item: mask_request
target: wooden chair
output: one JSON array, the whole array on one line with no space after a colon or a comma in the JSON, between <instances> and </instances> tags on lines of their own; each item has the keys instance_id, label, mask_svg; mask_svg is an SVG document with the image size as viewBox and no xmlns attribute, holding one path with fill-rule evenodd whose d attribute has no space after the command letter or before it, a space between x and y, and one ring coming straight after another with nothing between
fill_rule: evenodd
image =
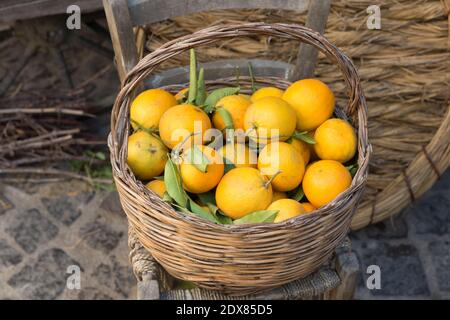
<instances>
[{"instance_id":1,"label":"wooden chair","mask_svg":"<svg viewBox=\"0 0 450 320\"><path fill-rule=\"evenodd\" d=\"M308 11L306 26L323 33L329 12L331 0L243 0L155 0L103 0L106 15L116 57L116 62L120 79L123 80L125 76L138 62L138 53L135 43L134 27L145 25L173 17L204 11L238 8L288 9L300 12ZM275 76L280 75L287 78L296 79L312 77L317 59L317 50L307 44L301 44L295 66L264 60L259 60L252 61L252 65L255 70L255 75L270 75ZM247 70L247 61L224 60L204 65L205 70L220 69L220 76L227 76L230 71L234 75L236 64L244 66L241 70ZM186 74L186 69L170 73L173 79L179 78L173 75ZM167 78L162 74L159 79ZM160 85L158 81L153 84ZM217 74L209 71L209 74Z\"/></svg>"},{"instance_id":2,"label":"wooden chair","mask_svg":"<svg viewBox=\"0 0 450 320\"><path fill-rule=\"evenodd\" d=\"M113 44L119 76L122 82L126 75L138 62L138 55L133 28L156 22L173 17L204 11L223 9L244 8L288 9L300 12L308 11L306 25L320 33L324 31L330 7L330 0L236 0L103 0L104 7ZM244 297L248 299L351 299L355 290L359 268L359 264L347 240L336 252L335 256L329 264L308 277L259 295ZM171 278L154 260L146 249L142 247L131 228L129 234L130 259L138 282L138 299L226 299L229 298L216 292L199 289L174 289L175 279ZM318 53L316 49L306 44L301 44L295 65L279 62L259 59L245 60L222 60L201 64L205 69L205 77L221 78L235 75L236 66L239 66L242 74L246 74L248 63L250 61L255 76L277 76L292 80L310 77L313 75ZM169 84L179 84L188 82L188 67L178 67L152 76L146 82L146 87L158 87Z\"/></svg>"}]
</instances>

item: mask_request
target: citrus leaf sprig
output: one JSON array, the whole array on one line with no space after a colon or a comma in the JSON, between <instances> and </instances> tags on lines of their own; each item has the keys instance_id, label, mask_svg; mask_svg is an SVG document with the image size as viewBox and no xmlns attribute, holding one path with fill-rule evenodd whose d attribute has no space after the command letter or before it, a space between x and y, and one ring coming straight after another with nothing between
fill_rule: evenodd
<instances>
[{"instance_id":1,"label":"citrus leaf sprig","mask_svg":"<svg viewBox=\"0 0 450 320\"><path fill-rule=\"evenodd\" d=\"M223 88L217 89L211 92L206 99L204 105L204 111L207 113L211 113L216 110L215 109L216 105L220 99L221 99L227 96L232 95L239 93L240 89L240 87L225 87Z\"/></svg>"},{"instance_id":2,"label":"citrus leaf sprig","mask_svg":"<svg viewBox=\"0 0 450 320\"><path fill-rule=\"evenodd\" d=\"M197 91L195 99L195 105L199 106L203 105L206 99L206 92L204 74L204 68L200 68L197 84Z\"/></svg>"},{"instance_id":3,"label":"citrus leaf sprig","mask_svg":"<svg viewBox=\"0 0 450 320\"><path fill-rule=\"evenodd\" d=\"M234 125L231 114L230 113L227 109L220 107L221 108L217 108L216 111L221 117L225 125L225 129L234 129Z\"/></svg>"},{"instance_id":4,"label":"citrus leaf sprig","mask_svg":"<svg viewBox=\"0 0 450 320\"><path fill-rule=\"evenodd\" d=\"M301 185L296 189L294 189L294 191L290 194L290 198L291 198L296 201L300 202L304 197L304 192Z\"/></svg>"},{"instance_id":5,"label":"citrus leaf sprig","mask_svg":"<svg viewBox=\"0 0 450 320\"><path fill-rule=\"evenodd\" d=\"M197 64L196 57L194 49L190 49L190 71L189 84L188 99L188 103L194 103L196 99L197 95Z\"/></svg>"},{"instance_id":6,"label":"citrus leaf sprig","mask_svg":"<svg viewBox=\"0 0 450 320\"><path fill-rule=\"evenodd\" d=\"M354 177L359 167L358 164L353 164L351 165L350 165L346 167L347 169L350 173L352 178Z\"/></svg>"},{"instance_id":7,"label":"citrus leaf sprig","mask_svg":"<svg viewBox=\"0 0 450 320\"><path fill-rule=\"evenodd\" d=\"M197 145L194 145L193 147L189 149L186 153L185 161L190 164L194 165L198 170L204 173L207 171L207 167L210 163L209 159L205 156L203 152L199 149Z\"/></svg>"},{"instance_id":8,"label":"citrus leaf sprig","mask_svg":"<svg viewBox=\"0 0 450 320\"><path fill-rule=\"evenodd\" d=\"M316 142L314 138L306 131L301 132L295 131L292 137L296 139L301 140L309 144L315 144Z\"/></svg>"},{"instance_id":9,"label":"citrus leaf sprig","mask_svg":"<svg viewBox=\"0 0 450 320\"><path fill-rule=\"evenodd\" d=\"M216 217L207 210L203 208L190 198L189 199L189 205L191 210L190 211L195 214L203 218L215 223L220 224L220 223Z\"/></svg>"},{"instance_id":10,"label":"citrus leaf sprig","mask_svg":"<svg viewBox=\"0 0 450 320\"><path fill-rule=\"evenodd\" d=\"M170 157L169 158L166 163L164 173L164 181L168 195L180 206L186 208L188 200L188 197L185 190L183 188L181 178L177 167Z\"/></svg>"},{"instance_id":11,"label":"citrus leaf sprig","mask_svg":"<svg viewBox=\"0 0 450 320\"><path fill-rule=\"evenodd\" d=\"M258 223L268 223L273 222L275 218L279 211L280 210L263 210L259 211L256 211L252 213L248 214L241 218L233 221L233 224L237 224Z\"/></svg>"}]
</instances>

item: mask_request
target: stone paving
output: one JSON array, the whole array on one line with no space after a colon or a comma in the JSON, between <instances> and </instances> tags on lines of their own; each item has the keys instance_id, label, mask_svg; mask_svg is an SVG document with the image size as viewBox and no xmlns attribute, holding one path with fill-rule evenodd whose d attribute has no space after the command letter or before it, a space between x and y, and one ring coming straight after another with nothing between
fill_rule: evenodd
<instances>
[{"instance_id":1,"label":"stone paving","mask_svg":"<svg viewBox=\"0 0 450 320\"><path fill-rule=\"evenodd\" d=\"M0 299L135 299L136 282L128 263L127 232L127 221L121 212L102 209L103 203L110 203L107 191L94 191L85 184L77 181L47 184L25 190L10 186L0 185ZM69 266L77 266L80 271L80 289L66 285L74 272Z\"/></svg>"},{"instance_id":2,"label":"stone paving","mask_svg":"<svg viewBox=\"0 0 450 320\"><path fill-rule=\"evenodd\" d=\"M93 190L81 181L66 182L20 187L0 184L0 299L134 299L136 294L136 282L128 262L127 233L127 222L121 210L116 193ZM362 267L360 282L355 299L450 299L450 192L450 170L443 177L425 196L392 219L353 233L351 237ZM368 290L365 285L368 275L365 271L369 265L378 265L381 270L381 290ZM68 273L68 267L76 265L80 268L80 289L71 289L66 284L73 273Z\"/></svg>"},{"instance_id":3,"label":"stone paving","mask_svg":"<svg viewBox=\"0 0 450 320\"><path fill-rule=\"evenodd\" d=\"M361 281L355 297L359 299L450 299L450 170L447 170L443 177L420 199L397 216L393 218L351 234L352 244L362 265ZM369 275L366 271L368 265L378 265L381 270L381 290L368 290L365 284Z\"/></svg>"}]
</instances>

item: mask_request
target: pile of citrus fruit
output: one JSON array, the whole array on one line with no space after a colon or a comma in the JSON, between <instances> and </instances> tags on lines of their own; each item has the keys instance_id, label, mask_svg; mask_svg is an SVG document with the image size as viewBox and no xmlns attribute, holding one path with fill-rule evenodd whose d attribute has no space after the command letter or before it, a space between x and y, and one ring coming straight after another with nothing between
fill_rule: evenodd
<instances>
[{"instance_id":1,"label":"pile of citrus fruit","mask_svg":"<svg viewBox=\"0 0 450 320\"><path fill-rule=\"evenodd\" d=\"M335 102L333 93L326 84L316 79L306 79L295 82L284 91L274 87L263 87L256 90L252 79L253 92L250 96L241 93L239 83L235 86L206 91L203 68L198 73L195 52L191 50L190 85L174 95L162 89L150 89L139 94L132 103L130 109L131 125L134 131L128 138L128 164L133 173L164 201L171 203L176 209L187 214L195 214L219 224L230 224L272 222L280 222L299 215L308 214L330 202L350 186L356 165L354 165L357 142L355 130L347 121L333 117Z\"/></svg>"}]
</instances>

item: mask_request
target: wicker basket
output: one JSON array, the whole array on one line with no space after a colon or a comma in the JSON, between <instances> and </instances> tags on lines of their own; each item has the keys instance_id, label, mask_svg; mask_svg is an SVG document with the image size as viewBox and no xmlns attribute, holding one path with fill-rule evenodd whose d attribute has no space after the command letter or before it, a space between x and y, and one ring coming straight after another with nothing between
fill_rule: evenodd
<instances>
[{"instance_id":1,"label":"wicker basket","mask_svg":"<svg viewBox=\"0 0 450 320\"><path fill-rule=\"evenodd\" d=\"M368 161L371 150L367 135L367 113L364 96L360 86L359 78L351 61L333 45L318 33L301 25L251 23L211 27L167 43L142 59L126 78L114 104L111 120L111 133L108 140L114 177L123 208L142 245L150 251L153 256L172 276L184 280L192 281L202 288L221 291L227 294L245 295L276 287L309 275L329 259L334 250L345 237L367 178ZM358 170L353 179L351 187L330 203L310 215L302 216L276 224L228 225L218 225L195 216L177 212L134 177L126 162L127 148L126 142L130 131L129 118L129 107L135 90L160 64L176 55L198 46L211 44L218 41L249 35L266 35L305 42L317 48L339 67L347 84L349 100L344 112L354 123L358 130ZM273 78L260 79L256 82L275 85L283 89L290 84L285 80ZM221 79L207 83L208 88L226 85L235 79ZM175 86L166 88L173 91L179 87ZM243 78L240 85L246 87Z\"/></svg>"}]
</instances>

